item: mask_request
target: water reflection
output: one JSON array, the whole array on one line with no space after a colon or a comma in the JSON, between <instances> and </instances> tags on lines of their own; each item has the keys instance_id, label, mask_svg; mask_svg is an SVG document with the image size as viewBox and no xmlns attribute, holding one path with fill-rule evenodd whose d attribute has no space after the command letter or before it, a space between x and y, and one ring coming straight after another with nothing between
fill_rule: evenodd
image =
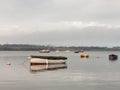
<instances>
[{"instance_id":1,"label":"water reflection","mask_svg":"<svg viewBox=\"0 0 120 90\"><path fill-rule=\"evenodd\" d=\"M62 69L66 69L67 67L67 65L65 64L47 64L45 65L30 65L30 72L37 72L49 70L53 70Z\"/></svg>"},{"instance_id":2,"label":"water reflection","mask_svg":"<svg viewBox=\"0 0 120 90\"><path fill-rule=\"evenodd\" d=\"M117 61L119 59L109 59L109 61L114 62L112 61Z\"/></svg>"}]
</instances>

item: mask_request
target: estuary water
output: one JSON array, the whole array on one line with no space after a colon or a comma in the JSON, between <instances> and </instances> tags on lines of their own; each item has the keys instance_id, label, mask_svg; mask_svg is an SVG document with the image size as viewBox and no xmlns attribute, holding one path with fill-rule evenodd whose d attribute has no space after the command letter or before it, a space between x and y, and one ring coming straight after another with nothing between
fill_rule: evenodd
<instances>
[{"instance_id":1,"label":"estuary water","mask_svg":"<svg viewBox=\"0 0 120 90\"><path fill-rule=\"evenodd\" d=\"M52 52L45 54L47 53L40 53L37 51L0 51L0 90L119 90L120 88L120 52L118 51L85 51L84 53L88 54L90 58L82 58L79 56L83 53L66 52L62 51L63 52ZM31 66L29 61L27 57L31 55L43 55L60 56L64 56L68 57L66 64L56 65L39 65ZM118 60L112 60L112 61L108 59L109 54L114 54L118 55ZM10 65L7 64L9 61Z\"/></svg>"}]
</instances>

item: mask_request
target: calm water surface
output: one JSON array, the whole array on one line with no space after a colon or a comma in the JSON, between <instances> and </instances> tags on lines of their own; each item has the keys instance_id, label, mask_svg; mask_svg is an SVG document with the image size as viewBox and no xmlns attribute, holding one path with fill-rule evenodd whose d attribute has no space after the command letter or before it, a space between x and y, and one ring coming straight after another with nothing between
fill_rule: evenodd
<instances>
[{"instance_id":1,"label":"calm water surface","mask_svg":"<svg viewBox=\"0 0 120 90\"><path fill-rule=\"evenodd\" d=\"M0 90L48 90L119 90L120 88L120 57L118 57L118 60L112 61L109 60L108 57L109 54L116 54L119 56L120 56L120 52L116 51L100 51L102 52L97 51L93 51L85 52L85 53L89 54L89 58L80 58L80 54L82 54L83 53L65 52L52 52L47 54L43 54L36 51L0 51ZM68 57L66 65L65 64L61 65L46 65L30 66L29 60L26 58L31 55L51 55L66 56ZM11 65L6 65L7 61L11 63Z\"/></svg>"}]
</instances>

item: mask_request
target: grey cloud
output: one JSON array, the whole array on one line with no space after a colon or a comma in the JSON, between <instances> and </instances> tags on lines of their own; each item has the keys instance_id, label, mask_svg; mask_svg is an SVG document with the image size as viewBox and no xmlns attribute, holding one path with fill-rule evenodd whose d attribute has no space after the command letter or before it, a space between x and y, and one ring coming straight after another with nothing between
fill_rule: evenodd
<instances>
[{"instance_id":1,"label":"grey cloud","mask_svg":"<svg viewBox=\"0 0 120 90\"><path fill-rule=\"evenodd\" d=\"M118 46L120 43L119 41L120 35L119 36L120 32L119 29L112 29L102 28L93 27L89 28L85 28L81 30L77 29L78 30L61 31L47 32L37 32L30 34L26 34L10 37L4 40L8 40L8 44L9 42L12 43L21 43L23 42L27 44L38 44L45 45L43 44L56 45L63 45L70 46L74 45L74 46L78 45L91 46ZM76 29L75 27L74 29Z\"/></svg>"},{"instance_id":2,"label":"grey cloud","mask_svg":"<svg viewBox=\"0 0 120 90\"><path fill-rule=\"evenodd\" d=\"M109 0L111 1L105 0L0 0L0 12L1 10L0 19L2 19L4 21L9 22L9 20L12 22L17 23L15 22L23 23L27 23L32 22L36 23L37 22L41 22L45 21L47 22L62 21L66 20L67 21L77 20L90 21L98 21L105 22L114 21L114 22L118 21L118 18L120 18L120 11L119 13L120 5L119 6L120 1L118 0Z\"/></svg>"},{"instance_id":3,"label":"grey cloud","mask_svg":"<svg viewBox=\"0 0 120 90\"><path fill-rule=\"evenodd\" d=\"M119 32L120 34L119 28L110 28L104 27L104 24L111 24L111 23L115 25L118 24L119 26L120 22L120 11L119 13L120 7L120 0L0 0L0 25L9 25L18 26L21 28L16 28L13 30L6 27L7 29L7 33L12 35L11 36L11 38L9 35L7 36L6 37L4 32L0 37L0 43L7 43L5 42L12 43L26 43L37 44L41 44L48 43L46 44L66 45L87 45L119 45L119 37L120 39ZM88 22L95 21L93 22L103 23L103 27L93 26L91 27L79 28L72 26L72 24L67 26L67 23L65 27L64 24L58 25L54 24L55 23L64 21L71 22L77 21ZM11 34L11 31L14 32L15 30L15 33ZM49 23L54 23L51 25L47 24ZM25 30L25 33L23 33L23 30ZM20 34L17 34L19 30ZM2 32L3 30L0 29ZM78 27L80 26L79 24ZM43 31L45 30L46 32Z\"/></svg>"}]
</instances>

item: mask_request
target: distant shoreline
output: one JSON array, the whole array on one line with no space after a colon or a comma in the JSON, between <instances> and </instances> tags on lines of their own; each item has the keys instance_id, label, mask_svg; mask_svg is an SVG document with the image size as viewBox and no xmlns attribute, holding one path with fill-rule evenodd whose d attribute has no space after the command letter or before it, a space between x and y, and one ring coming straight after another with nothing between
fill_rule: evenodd
<instances>
[{"instance_id":1,"label":"distant shoreline","mask_svg":"<svg viewBox=\"0 0 120 90\"><path fill-rule=\"evenodd\" d=\"M57 51L55 50L60 51L67 51L65 50L74 51L80 50L89 51L120 51L120 47L116 46L118 47L110 47L112 48L105 47L93 46L87 47L89 46L68 46L70 47L64 46L53 46L45 45L47 46L43 45L33 45L19 44L3 44L5 45L0 45L0 51L37 51L45 49L46 50Z\"/></svg>"}]
</instances>

